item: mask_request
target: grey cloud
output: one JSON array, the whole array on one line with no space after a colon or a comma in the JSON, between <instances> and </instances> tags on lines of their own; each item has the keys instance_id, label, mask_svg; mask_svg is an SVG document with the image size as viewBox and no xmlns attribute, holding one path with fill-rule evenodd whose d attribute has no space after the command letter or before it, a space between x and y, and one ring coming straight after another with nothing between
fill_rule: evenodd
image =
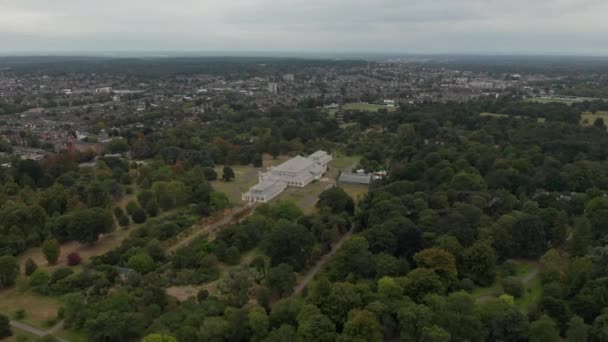
<instances>
[{"instance_id":1,"label":"grey cloud","mask_svg":"<svg viewBox=\"0 0 608 342\"><path fill-rule=\"evenodd\" d=\"M602 0L312 0L172 0L109 0L96 2L77 0L0 0L0 54L15 51L50 51L67 50L90 51L119 50L177 50L200 51L218 50L239 51L352 51L446 53L551 53L608 54L604 37L608 36L608 22L603 18L608 11L608 1Z\"/></svg>"}]
</instances>

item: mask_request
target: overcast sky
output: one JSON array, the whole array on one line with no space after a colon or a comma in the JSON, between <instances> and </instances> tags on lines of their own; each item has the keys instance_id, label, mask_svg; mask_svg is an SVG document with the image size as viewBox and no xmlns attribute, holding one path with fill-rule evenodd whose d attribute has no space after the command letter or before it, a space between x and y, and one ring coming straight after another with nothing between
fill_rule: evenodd
<instances>
[{"instance_id":1,"label":"overcast sky","mask_svg":"<svg viewBox=\"0 0 608 342\"><path fill-rule=\"evenodd\" d=\"M535 54L608 55L608 0L214 0L0 0L0 55L18 52L105 51L190 51L347 52Z\"/></svg>"}]
</instances>

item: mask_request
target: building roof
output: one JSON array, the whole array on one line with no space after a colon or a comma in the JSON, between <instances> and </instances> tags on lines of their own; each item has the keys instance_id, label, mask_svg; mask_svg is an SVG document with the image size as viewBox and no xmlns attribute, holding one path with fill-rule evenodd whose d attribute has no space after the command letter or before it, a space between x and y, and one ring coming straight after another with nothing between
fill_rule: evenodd
<instances>
[{"instance_id":1,"label":"building roof","mask_svg":"<svg viewBox=\"0 0 608 342\"><path fill-rule=\"evenodd\" d=\"M260 191L262 192L270 188L276 184L277 182L277 180L263 180L261 181L250 189L250 191Z\"/></svg>"},{"instance_id":2,"label":"building roof","mask_svg":"<svg viewBox=\"0 0 608 342\"><path fill-rule=\"evenodd\" d=\"M295 157L272 169L273 171L286 172L290 172L297 173L311 166L315 162L311 160L298 155Z\"/></svg>"},{"instance_id":3,"label":"building roof","mask_svg":"<svg viewBox=\"0 0 608 342\"><path fill-rule=\"evenodd\" d=\"M372 174L366 174L346 173L342 173L339 178L339 182L342 183L362 184L366 185L370 184L372 178Z\"/></svg>"},{"instance_id":4,"label":"building roof","mask_svg":"<svg viewBox=\"0 0 608 342\"><path fill-rule=\"evenodd\" d=\"M309 158L319 158L323 157L328 156L328 153L322 150L318 150L309 156Z\"/></svg>"}]
</instances>

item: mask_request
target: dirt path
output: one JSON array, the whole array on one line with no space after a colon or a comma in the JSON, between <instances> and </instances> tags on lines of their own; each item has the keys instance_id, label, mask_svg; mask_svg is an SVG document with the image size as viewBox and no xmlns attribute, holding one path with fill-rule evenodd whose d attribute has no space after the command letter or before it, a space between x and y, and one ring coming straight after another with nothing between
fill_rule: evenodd
<instances>
[{"instance_id":1,"label":"dirt path","mask_svg":"<svg viewBox=\"0 0 608 342\"><path fill-rule=\"evenodd\" d=\"M45 331L38 328L32 326L28 324L12 320L10 322L11 327L21 330L25 331L36 336L41 337L49 335L52 335L63 326L63 320L56 325L50 329ZM62 342L70 342L62 337L53 336L57 341Z\"/></svg>"},{"instance_id":2,"label":"dirt path","mask_svg":"<svg viewBox=\"0 0 608 342\"><path fill-rule=\"evenodd\" d=\"M235 209L231 213L224 216L220 220L210 224L204 225L196 230L191 234L184 239L175 244L168 249L169 252L172 252L190 243L200 236L207 233L211 233L215 231L219 228L225 225L232 223L235 217L247 210L253 211L250 206L246 206Z\"/></svg>"},{"instance_id":3,"label":"dirt path","mask_svg":"<svg viewBox=\"0 0 608 342\"><path fill-rule=\"evenodd\" d=\"M335 253L352 234L354 229L350 229L337 243L335 243L332 247L331 251L323 256L321 258L317 263L305 276L300 283L295 286L293 291L293 295L296 296L300 295L301 293L308 285L314 278L319 271L323 268Z\"/></svg>"}]
</instances>

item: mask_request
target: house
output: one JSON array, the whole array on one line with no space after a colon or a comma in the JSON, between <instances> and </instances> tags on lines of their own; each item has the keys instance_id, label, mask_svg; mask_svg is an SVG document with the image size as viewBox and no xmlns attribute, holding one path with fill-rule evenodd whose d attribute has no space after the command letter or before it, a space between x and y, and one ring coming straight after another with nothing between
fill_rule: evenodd
<instances>
[{"instance_id":1,"label":"house","mask_svg":"<svg viewBox=\"0 0 608 342\"><path fill-rule=\"evenodd\" d=\"M372 180L372 175L370 174L352 173L343 172L339 177L338 181L340 184L359 185L369 186Z\"/></svg>"},{"instance_id":2,"label":"house","mask_svg":"<svg viewBox=\"0 0 608 342\"><path fill-rule=\"evenodd\" d=\"M327 170L328 163L332 160L332 156L326 152L319 150L307 157L297 156L275 167L270 167L268 171L259 175L259 183L251 188L248 192L242 194L242 200L250 203L259 202L266 202L280 194L287 186L304 187L314 181L320 179Z\"/></svg>"}]
</instances>

